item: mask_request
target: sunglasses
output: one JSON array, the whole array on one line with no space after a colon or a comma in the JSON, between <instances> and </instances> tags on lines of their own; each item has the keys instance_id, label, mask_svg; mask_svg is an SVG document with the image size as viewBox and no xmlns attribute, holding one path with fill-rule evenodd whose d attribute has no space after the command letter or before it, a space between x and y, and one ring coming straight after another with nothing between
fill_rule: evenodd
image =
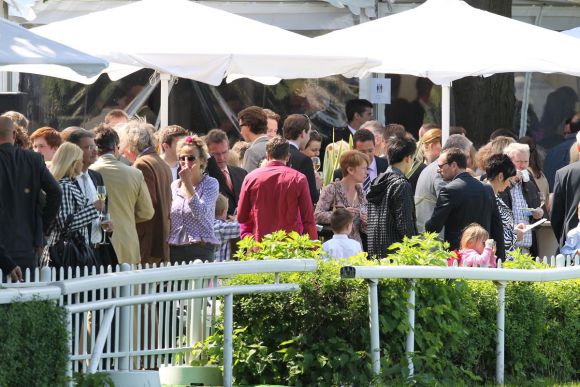
<instances>
[{"instance_id":1,"label":"sunglasses","mask_svg":"<svg viewBox=\"0 0 580 387\"><path fill-rule=\"evenodd\" d=\"M197 159L196 156L179 156L179 160L181 161L185 161L186 160L191 162L196 160Z\"/></svg>"}]
</instances>

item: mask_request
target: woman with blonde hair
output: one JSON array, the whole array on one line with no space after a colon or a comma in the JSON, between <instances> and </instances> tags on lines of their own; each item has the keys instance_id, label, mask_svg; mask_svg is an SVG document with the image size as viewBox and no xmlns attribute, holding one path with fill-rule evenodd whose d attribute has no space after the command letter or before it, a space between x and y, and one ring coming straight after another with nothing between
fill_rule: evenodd
<instances>
[{"instance_id":1,"label":"woman with blonde hair","mask_svg":"<svg viewBox=\"0 0 580 387\"><path fill-rule=\"evenodd\" d=\"M352 230L348 237L361 243L361 232L366 232L367 220L367 200L362 185L367 176L369 163L368 157L360 151L351 150L343 153L340 158L340 165L343 175L342 179L331 183L323 188L315 210L315 216L317 223L324 224L330 224L330 220L333 212L336 208L345 208L353 215L354 219Z\"/></svg>"},{"instance_id":2,"label":"woman with blonde hair","mask_svg":"<svg viewBox=\"0 0 580 387\"><path fill-rule=\"evenodd\" d=\"M58 214L55 219L48 228L48 240L43 252L42 261L44 265L55 266L54 257L50 257L50 247L56 244L66 232L77 232L81 234L85 241L89 240L88 226L100 216L96 208L103 209L103 204L100 200L93 204L89 202L75 182L76 177L81 174L83 166L83 152L80 147L74 144L66 142L61 145L55 153L52 159L50 170L62 189L62 199Z\"/></svg>"},{"instance_id":3,"label":"woman with blonde hair","mask_svg":"<svg viewBox=\"0 0 580 387\"><path fill-rule=\"evenodd\" d=\"M172 203L170 213L170 233L168 241L170 248L170 255L171 263L182 262L198 259L205 261L214 261L214 251L220 243L216 237L213 228L215 217L215 206L219 191L219 184L216 179L205 174L205 169L207 165L208 155L205 143L202 139L195 135L182 138L177 145L177 154L181 169L179 173L179 179L174 181L171 186L172 196Z\"/></svg>"}]
</instances>

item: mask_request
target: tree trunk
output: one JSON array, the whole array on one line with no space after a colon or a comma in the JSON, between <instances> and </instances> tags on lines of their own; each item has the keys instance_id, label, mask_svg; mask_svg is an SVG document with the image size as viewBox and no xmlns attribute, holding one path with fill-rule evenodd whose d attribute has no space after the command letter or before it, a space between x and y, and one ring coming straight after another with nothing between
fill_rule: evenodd
<instances>
[{"instance_id":1,"label":"tree trunk","mask_svg":"<svg viewBox=\"0 0 580 387\"><path fill-rule=\"evenodd\" d=\"M455 124L466 128L468 137L477 145L484 145L489 139L489 135L498 128L512 128L515 104L514 83L514 73L497 74L487 78L479 77L468 77L451 83L455 106ZM489 0L466 0L471 6L511 18L512 0L501 1ZM457 47L458 55L461 55L461 47Z\"/></svg>"}]
</instances>

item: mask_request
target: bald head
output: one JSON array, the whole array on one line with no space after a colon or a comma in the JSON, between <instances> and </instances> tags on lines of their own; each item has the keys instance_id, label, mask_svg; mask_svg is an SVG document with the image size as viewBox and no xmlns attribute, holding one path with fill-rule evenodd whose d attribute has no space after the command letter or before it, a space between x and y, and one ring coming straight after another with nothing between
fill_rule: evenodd
<instances>
[{"instance_id":1,"label":"bald head","mask_svg":"<svg viewBox=\"0 0 580 387\"><path fill-rule=\"evenodd\" d=\"M13 143L15 130L13 122L10 118L6 117L0 116L0 142L2 143L6 143L8 142Z\"/></svg>"}]
</instances>

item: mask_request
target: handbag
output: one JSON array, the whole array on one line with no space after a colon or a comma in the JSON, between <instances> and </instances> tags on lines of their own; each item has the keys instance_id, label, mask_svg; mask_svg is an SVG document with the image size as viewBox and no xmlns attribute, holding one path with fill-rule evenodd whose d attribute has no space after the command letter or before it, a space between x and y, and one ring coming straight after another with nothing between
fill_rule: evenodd
<instances>
[{"instance_id":1,"label":"handbag","mask_svg":"<svg viewBox=\"0 0 580 387\"><path fill-rule=\"evenodd\" d=\"M49 247L50 265L58 268L62 267L64 268L73 267L92 266L96 265L96 258L94 252L86 242L85 238L79 230L70 230L70 224L73 218L73 214L69 214L65 222L64 230L60 237L55 244Z\"/></svg>"}]
</instances>

